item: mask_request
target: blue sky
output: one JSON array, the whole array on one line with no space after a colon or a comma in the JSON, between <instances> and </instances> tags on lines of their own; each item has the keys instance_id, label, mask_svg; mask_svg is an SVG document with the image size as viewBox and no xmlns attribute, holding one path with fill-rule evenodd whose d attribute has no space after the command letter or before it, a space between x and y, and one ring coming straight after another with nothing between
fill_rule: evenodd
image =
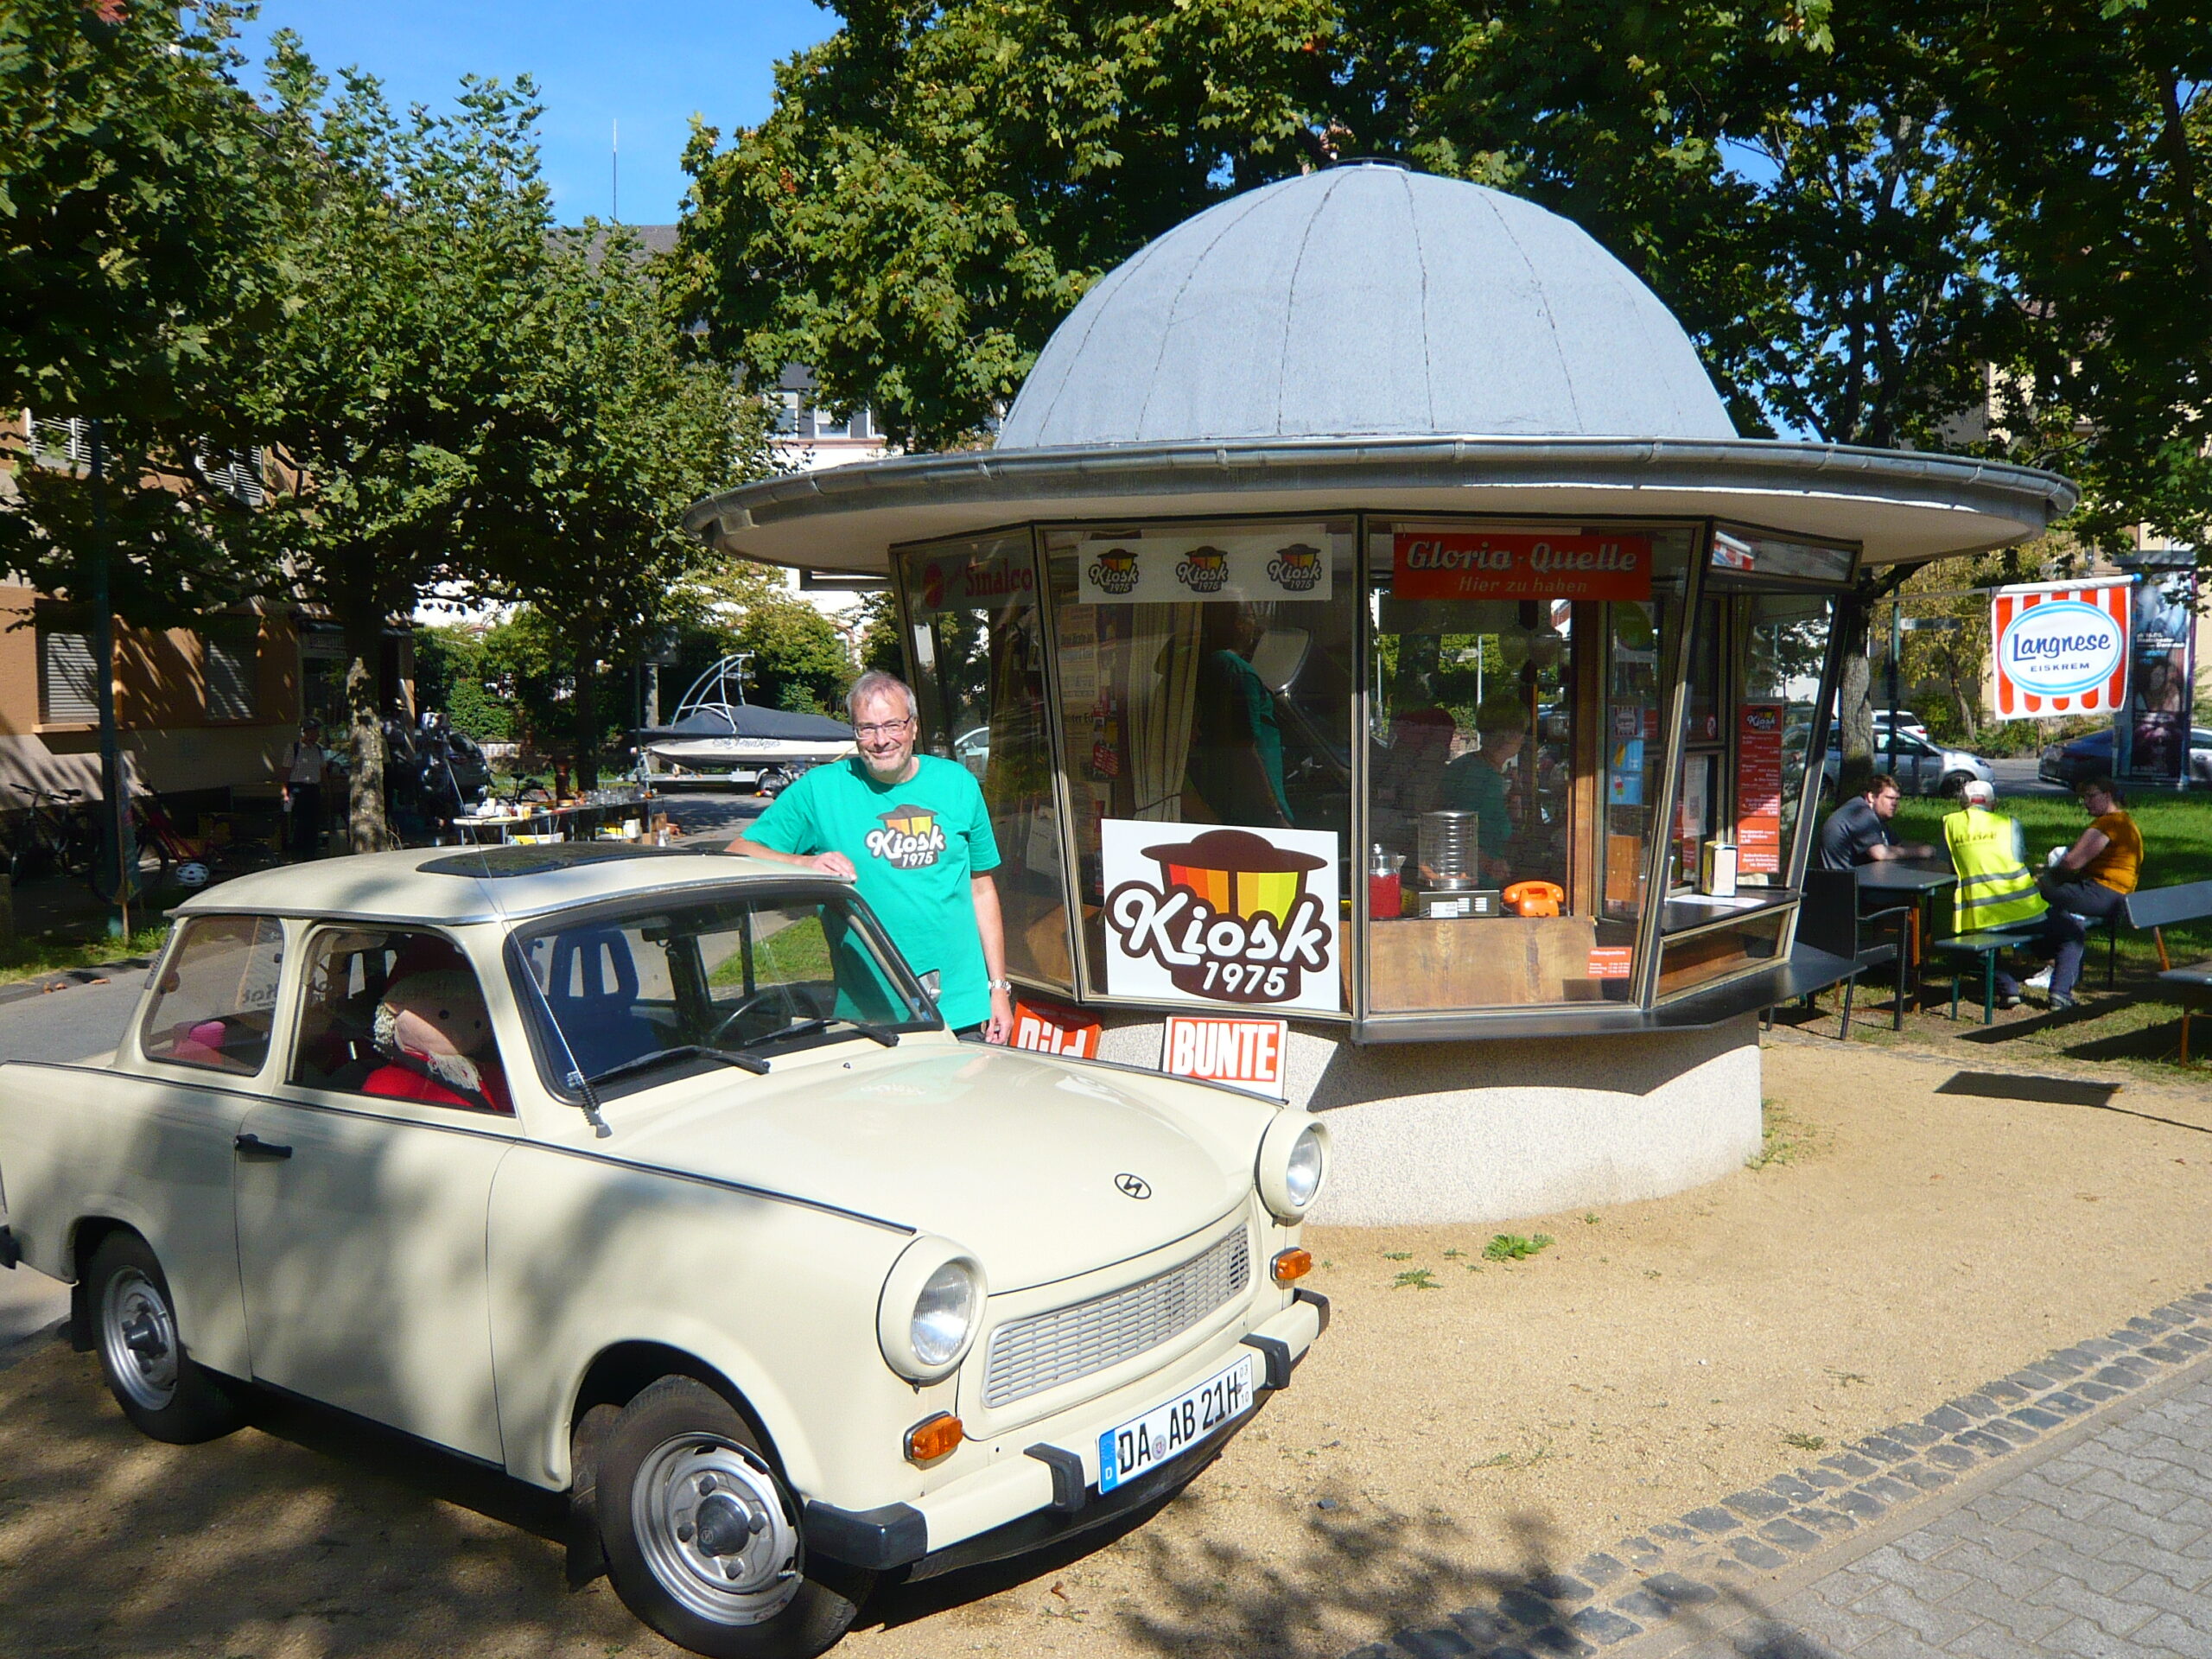
<instances>
[{"instance_id":1,"label":"blue sky","mask_svg":"<svg viewBox=\"0 0 2212 1659\"><path fill-rule=\"evenodd\" d=\"M664 0L263 0L260 21L248 31L246 47L257 58L273 31L289 27L326 71L354 64L382 78L395 105L448 103L466 73L510 80L524 72L536 78L545 107L542 131L543 171L564 223L611 213L610 140L614 122L620 123L620 217L636 224L673 222L689 181L678 163L694 111L724 131L760 121L771 106L774 62L835 31L836 16L807 0L721 0L721 3L677 5Z\"/></svg>"}]
</instances>

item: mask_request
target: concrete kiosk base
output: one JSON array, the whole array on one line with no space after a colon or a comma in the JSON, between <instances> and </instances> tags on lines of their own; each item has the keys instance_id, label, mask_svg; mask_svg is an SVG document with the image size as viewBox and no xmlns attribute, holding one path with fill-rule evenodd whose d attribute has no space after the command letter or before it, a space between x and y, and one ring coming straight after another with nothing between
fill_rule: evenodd
<instances>
[{"instance_id":1,"label":"concrete kiosk base","mask_svg":"<svg viewBox=\"0 0 2212 1659\"><path fill-rule=\"evenodd\" d=\"M1761 1073L1756 1016L1749 1015L1715 1028L1639 1036L1355 1046L1324 1027L1291 1027L1288 1101L1323 1115L1333 1135L1333 1171L1312 1219L1338 1225L1503 1221L1560 1210L1659 1197L1714 1179L1742 1165L1761 1145ZM1163 1022L1141 1019L1103 1032L1100 1058L1152 1068L1160 1064Z\"/></svg>"}]
</instances>

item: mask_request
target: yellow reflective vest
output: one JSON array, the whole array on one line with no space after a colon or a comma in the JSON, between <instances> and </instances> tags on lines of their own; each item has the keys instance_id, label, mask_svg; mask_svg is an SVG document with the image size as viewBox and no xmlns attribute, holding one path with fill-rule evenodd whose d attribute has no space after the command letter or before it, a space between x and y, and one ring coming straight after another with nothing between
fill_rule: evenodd
<instances>
[{"instance_id":1,"label":"yellow reflective vest","mask_svg":"<svg viewBox=\"0 0 2212 1659\"><path fill-rule=\"evenodd\" d=\"M2010 817L1969 806L1942 819L1944 836L1959 880L1955 900L1956 927L1962 933L2024 923L2044 915L2048 909L2020 855L2018 826Z\"/></svg>"}]
</instances>

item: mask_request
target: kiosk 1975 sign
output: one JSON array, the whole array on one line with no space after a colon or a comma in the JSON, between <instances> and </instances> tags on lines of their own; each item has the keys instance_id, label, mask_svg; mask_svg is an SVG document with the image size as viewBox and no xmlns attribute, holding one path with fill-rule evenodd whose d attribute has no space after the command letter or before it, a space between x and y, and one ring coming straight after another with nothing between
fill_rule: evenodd
<instances>
[{"instance_id":1,"label":"kiosk 1975 sign","mask_svg":"<svg viewBox=\"0 0 2212 1659\"><path fill-rule=\"evenodd\" d=\"M1109 819L1101 823L1108 993L1166 1001L1243 1005L1336 1013L1342 1009L1337 836L1332 832L1246 829Z\"/></svg>"}]
</instances>

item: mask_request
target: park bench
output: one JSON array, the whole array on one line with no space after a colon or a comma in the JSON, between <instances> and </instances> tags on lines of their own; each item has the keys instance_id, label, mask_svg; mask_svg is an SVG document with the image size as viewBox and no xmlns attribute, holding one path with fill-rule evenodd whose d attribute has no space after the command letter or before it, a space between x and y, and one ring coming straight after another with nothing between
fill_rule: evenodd
<instances>
[{"instance_id":1,"label":"park bench","mask_svg":"<svg viewBox=\"0 0 2212 1659\"><path fill-rule=\"evenodd\" d=\"M2190 1020L2199 1007L2212 1001L2212 960L2180 967L2172 964L2163 935L2165 927L2212 918L2212 880L2137 890L2124 899L2121 914L2131 927L2152 931L2160 963L2159 984L2182 1005L2181 1063L2188 1064Z\"/></svg>"},{"instance_id":2,"label":"park bench","mask_svg":"<svg viewBox=\"0 0 2212 1659\"><path fill-rule=\"evenodd\" d=\"M1933 940L1929 947L1934 953L1950 959L1952 976L1949 1014L1954 1021L1957 1018L1961 982L1971 963L1978 962L1981 970L1984 1024L1993 1023L1996 964L2000 954L2031 943L2044 922L2040 915L2025 923Z\"/></svg>"}]
</instances>

